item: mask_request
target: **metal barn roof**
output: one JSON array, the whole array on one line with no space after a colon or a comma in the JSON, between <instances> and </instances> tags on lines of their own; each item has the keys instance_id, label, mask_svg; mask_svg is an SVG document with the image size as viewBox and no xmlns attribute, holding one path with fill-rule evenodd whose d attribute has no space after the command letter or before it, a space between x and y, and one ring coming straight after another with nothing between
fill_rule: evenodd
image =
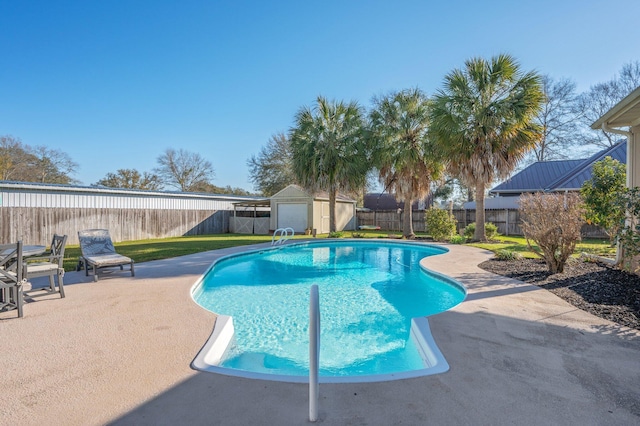
<instances>
[{"instance_id":1,"label":"metal barn roof","mask_svg":"<svg viewBox=\"0 0 640 426\"><path fill-rule=\"evenodd\" d=\"M256 200L262 197L256 197L183 192L173 191L154 191L85 186L5 181L0 181L0 207L34 207L57 208L115 208L126 209L130 208L145 209L232 210L234 202Z\"/></svg>"}]
</instances>

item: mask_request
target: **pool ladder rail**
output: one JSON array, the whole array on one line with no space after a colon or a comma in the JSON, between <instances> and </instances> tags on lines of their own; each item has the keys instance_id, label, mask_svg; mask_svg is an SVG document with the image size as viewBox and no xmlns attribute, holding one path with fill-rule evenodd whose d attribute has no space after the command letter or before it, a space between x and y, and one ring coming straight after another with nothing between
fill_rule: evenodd
<instances>
[{"instance_id":1,"label":"pool ladder rail","mask_svg":"<svg viewBox=\"0 0 640 426\"><path fill-rule=\"evenodd\" d=\"M279 228L274 231L272 239L271 245L280 245L292 238L295 234L294 228L288 227L286 228ZM275 238L278 237L278 239Z\"/></svg>"},{"instance_id":2,"label":"pool ladder rail","mask_svg":"<svg viewBox=\"0 0 640 426\"><path fill-rule=\"evenodd\" d=\"M310 298L309 311L310 315L309 328L309 415L309 422L316 422L318 418L319 390L319 363L320 341L320 320L319 297L318 285L314 284L310 290Z\"/></svg>"}]
</instances>

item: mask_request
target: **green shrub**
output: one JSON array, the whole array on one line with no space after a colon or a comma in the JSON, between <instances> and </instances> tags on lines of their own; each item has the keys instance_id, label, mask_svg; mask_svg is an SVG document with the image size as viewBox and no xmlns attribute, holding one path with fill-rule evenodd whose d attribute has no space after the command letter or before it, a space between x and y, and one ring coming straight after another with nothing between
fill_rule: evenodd
<instances>
[{"instance_id":1,"label":"green shrub","mask_svg":"<svg viewBox=\"0 0 640 426\"><path fill-rule=\"evenodd\" d=\"M328 238L343 238L344 234L343 232L339 231L333 231L335 232L331 232L328 234Z\"/></svg>"},{"instance_id":2,"label":"green shrub","mask_svg":"<svg viewBox=\"0 0 640 426\"><path fill-rule=\"evenodd\" d=\"M453 244L462 244L466 243L466 239L464 236L458 235L454 235L450 238L449 242Z\"/></svg>"},{"instance_id":3,"label":"green shrub","mask_svg":"<svg viewBox=\"0 0 640 426\"><path fill-rule=\"evenodd\" d=\"M502 250L497 250L495 253L495 258L498 260L517 260L522 258L521 254L515 251L506 249L500 249Z\"/></svg>"},{"instance_id":4,"label":"green shrub","mask_svg":"<svg viewBox=\"0 0 640 426\"><path fill-rule=\"evenodd\" d=\"M487 239L491 240L498 236L498 229L496 225L490 222L486 223L485 224L485 232Z\"/></svg>"},{"instance_id":5,"label":"green shrub","mask_svg":"<svg viewBox=\"0 0 640 426\"><path fill-rule=\"evenodd\" d=\"M485 234L488 240L493 239L499 235L498 230L496 225L490 222L485 222ZM476 223L471 223L464 228L463 233L466 238L470 240L474 238Z\"/></svg>"},{"instance_id":6,"label":"green shrub","mask_svg":"<svg viewBox=\"0 0 640 426\"><path fill-rule=\"evenodd\" d=\"M468 239L472 239L475 233L475 223L471 223L464 228L463 233L464 237Z\"/></svg>"},{"instance_id":7,"label":"green shrub","mask_svg":"<svg viewBox=\"0 0 640 426\"><path fill-rule=\"evenodd\" d=\"M426 231L435 241L444 241L456 233L456 219L446 210L435 208L430 208L425 213Z\"/></svg>"}]
</instances>

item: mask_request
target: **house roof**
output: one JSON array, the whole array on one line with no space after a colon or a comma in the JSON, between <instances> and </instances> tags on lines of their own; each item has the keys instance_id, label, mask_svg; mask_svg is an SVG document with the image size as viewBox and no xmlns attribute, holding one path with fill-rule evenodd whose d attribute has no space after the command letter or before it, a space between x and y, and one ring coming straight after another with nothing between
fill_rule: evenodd
<instances>
[{"instance_id":1,"label":"house roof","mask_svg":"<svg viewBox=\"0 0 640 426\"><path fill-rule=\"evenodd\" d=\"M595 122L590 126L594 129L600 129L604 123L605 124L611 127L620 127L635 126L640 124L640 87L638 87Z\"/></svg>"},{"instance_id":2,"label":"house roof","mask_svg":"<svg viewBox=\"0 0 640 426\"><path fill-rule=\"evenodd\" d=\"M600 152L595 154L566 175L551 184L549 187L544 190L548 191L580 190L585 181L590 180L592 176L593 164L604 159L608 156L626 165L626 154L627 142L626 141L619 142L613 146Z\"/></svg>"},{"instance_id":3,"label":"house roof","mask_svg":"<svg viewBox=\"0 0 640 426\"><path fill-rule=\"evenodd\" d=\"M502 195L517 194L528 192L549 192L571 190L579 190L585 181L591 179L593 164L609 156L625 165L626 161L626 148L627 144L625 140L599 152L587 159L538 162L534 163L502 183L490 190L490 194Z\"/></svg>"},{"instance_id":4,"label":"house roof","mask_svg":"<svg viewBox=\"0 0 640 426\"><path fill-rule=\"evenodd\" d=\"M400 209L404 209L404 201L397 201L395 195L396 194L382 193L368 193L364 195L363 206L368 209L374 211L395 210ZM412 209L417 210L427 208L433 203L433 196L431 192L428 196L421 200L415 200L412 204Z\"/></svg>"},{"instance_id":5,"label":"house roof","mask_svg":"<svg viewBox=\"0 0 640 426\"><path fill-rule=\"evenodd\" d=\"M513 176L509 179L490 190L490 193L501 194L544 191L553 182L566 175L573 170L579 165L585 161L583 158L579 160L547 161L534 163Z\"/></svg>"}]
</instances>

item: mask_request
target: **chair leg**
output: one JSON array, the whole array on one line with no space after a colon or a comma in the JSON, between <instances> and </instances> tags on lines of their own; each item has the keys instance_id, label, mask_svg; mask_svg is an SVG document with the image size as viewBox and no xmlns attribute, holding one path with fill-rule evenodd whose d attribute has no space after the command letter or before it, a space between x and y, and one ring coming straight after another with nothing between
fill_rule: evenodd
<instances>
[{"instance_id":1,"label":"chair leg","mask_svg":"<svg viewBox=\"0 0 640 426\"><path fill-rule=\"evenodd\" d=\"M132 260L131 265L131 276L135 276L134 268L134 264Z\"/></svg>"},{"instance_id":2,"label":"chair leg","mask_svg":"<svg viewBox=\"0 0 640 426\"><path fill-rule=\"evenodd\" d=\"M97 268L95 264L93 266L94 282L97 282L98 281Z\"/></svg>"},{"instance_id":3,"label":"chair leg","mask_svg":"<svg viewBox=\"0 0 640 426\"><path fill-rule=\"evenodd\" d=\"M61 272L58 272L58 285L61 298L65 298L64 287L63 279L64 271L63 269L61 274Z\"/></svg>"},{"instance_id":4,"label":"chair leg","mask_svg":"<svg viewBox=\"0 0 640 426\"><path fill-rule=\"evenodd\" d=\"M19 318L23 317L23 294L22 285L20 285L16 290L16 301L18 313Z\"/></svg>"},{"instance_id":5,"label":"chair leg","mask_svg":"<svg viewBox=\"0 0 640 426\"><path fill-rule=\"evenodd\" d=\"M53 275L49 275L50 287L50 292L56 292L55 284L54 280L54 276Z\"/></svg>"}]
</instances>

